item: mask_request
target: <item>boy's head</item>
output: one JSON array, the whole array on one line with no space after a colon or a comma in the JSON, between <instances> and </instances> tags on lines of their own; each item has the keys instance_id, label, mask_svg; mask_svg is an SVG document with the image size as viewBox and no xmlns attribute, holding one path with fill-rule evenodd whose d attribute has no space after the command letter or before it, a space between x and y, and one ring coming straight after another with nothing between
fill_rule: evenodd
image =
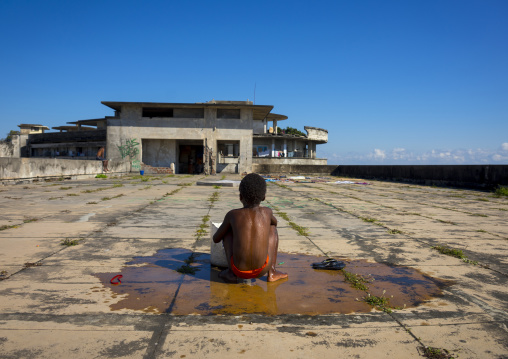
<instances>
[{"instance_id":1,"label":"boy's head","mask_svg":"<svg viewBox=\"0 0 508 359\"><path fill-rule=\"evenodd\" d=\"M240 183L239 190L242 197L247 204L254 205L258 204L265 199L266 191L266 183L264 179L260 176L254 173L252 173L245 176Z\"/></svg>"}]
</instances>

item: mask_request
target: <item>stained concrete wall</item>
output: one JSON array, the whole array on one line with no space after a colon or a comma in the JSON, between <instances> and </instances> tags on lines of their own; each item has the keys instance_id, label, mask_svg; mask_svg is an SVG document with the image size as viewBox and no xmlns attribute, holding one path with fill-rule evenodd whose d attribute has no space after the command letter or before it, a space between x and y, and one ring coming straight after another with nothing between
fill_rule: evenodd
<instances>
[{"instance_id":1,"label":"stained concrete wall","mask_svg":"<svg viewBox=\"0 0 508 359\"><path fill-rule=\"evenodd\" d=\"M154 118L142 117L142 107L137 104L126 104L121 107L120 118L108 119L107 146L108 158L120 160L122 159L118 146L124 145L126 139L136 139L139 144L139 153L136 159L140 161L144 158L142 145L142 140L199 140L203 143L206 138L208 145L212 149L215 157L217 154L217 141L224 140L240 141L240 150L238 168L240 172L250 171L252 164L252 140L253 116L252 109L240 109L240 119L217 119L217 107L205 107L204 112L204 118Z\"/></svg>"},{"instance_id":2,"label":"stained concrete wall","mask_svg":"<svg viewBox=\"0 0 508 359\"><path fill-rule=\"evenodd\" d=\"M335 165L308 165L300 164L302 165L293 164L295 165L285 164L264 164L254 163L252 172L256 173L267 174L308 174L325 175L329 175L338 167Z\"/></svg>"},{"instance_id":3,"label":"stained concrete wall","mask_svg":"<svg viewBox=\"0 0 508 359\"><path fill-rule=\"evenodd\" d=\"M508 185L508 165L395 165L391 166L387 165L347 165L343 166L338 166L331 174L335 176L350 177L396 181L401 181L421 184L481 188L490 188L500 185Z\"/></svg>"},{"instance_id":4,"label":"stained concrete wall","mask_svg":"<svg viewBox=\"0 0 508 359\"><path fill-rule=\"evenodd\" d=\"M290 165L319 166L327 166L327 159L298 158L284 157L276 157L272 158L268 157L256 157L252 160L254 164L263 165L272 165L276 166L285 165Z\"/></svg>"},{"instance_id":5,"label":"stained concrete wall","mask_svg":"<svg viewBox=\"0 0 508 359\"><path fill-rule=\"evenodd\" d=\"M4 141L0 141L0 157L13 157L14 149L14 145L10 142Z\"/></svg>"},{"instance_id":6,"label":"stained concrete wall","mask_svg":"<svg viewBox=\"0 0 508 359\"><path fill-rule=\"evenodd\" d=\"M254 120L253 123L253 133L256 134L264 134L265 130L264 129L264 121Z\"/></svg>"},{"instance_id":7,"label":"stained concrete wall","mask_svg":"<svg viewBox=\"0 0 508 359\"><path fill-rule=\"evenodd\" d=\"M11 157L13 158L28 157L28 152L26 144L27 143L28 135L12 135L10 142L4 141L0 141L0 157Z\"/></svg>"},{"instance_id":8,"label":"stained concrete wall","mask_svg":"<svg viewBox=\"0 0 508 359\"><path fill-rule=\"evenodd\" d=\"M41 158L0 158L0 180L8 180L29 179L51 177L69 176L90 175L95 175L102 172L102 161L80 160L72 160ZM130 168L130 164L125 161L110 161L109 166L110 172L128 172Z\"/></svg>"},{"instance_id":9,"label":"stained concrete wall","mask_svg":"<svg viewBox=\"0 0 508 359\"><path fill-rule=\"evenodd\" d=\"M304 128L307 132L307 138L310 140L314 140L327 142L328 140L328 131L324 129L313 127L308 126L304 126Z\"/></svg>"},{"instance_id":10,"label":"stained concrete wall","mask_svg":"<svg viewBox=\"0 0 508 359\"><path fill-rule=\"evenodd\" d=\"M176 140L152 139L142 139L142 161L143 163L153 167L170 167L171 163L177 163L176 152L177 154L176 145Z\"/></svg>"}]
</instances>

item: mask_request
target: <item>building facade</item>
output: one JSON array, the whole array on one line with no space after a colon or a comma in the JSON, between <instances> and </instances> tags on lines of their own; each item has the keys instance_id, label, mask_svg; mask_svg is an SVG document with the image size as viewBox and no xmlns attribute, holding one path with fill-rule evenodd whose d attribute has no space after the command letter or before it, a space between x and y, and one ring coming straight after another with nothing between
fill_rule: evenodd
<instances>
[{"instance_id":1,"label":"building facade","mask_svg":"<svg viewBox=\"0 0 508 359\"><path fill-rule=\"evenodd\" d=\"M306 126L307 136L285 134L278 130L278 122L286 120L286 116L271 113L273 106L265 105L255 105L249 101L211 101L203 103L173 103L121 102L105 101L101 103L115 111L115 115L100 119L84 120L68 123L74 126L61 126L52 128L61 132L30 135L28 143L30 155L35 157L62 156L79 159L92 159L100 147L105 146L108 160L131 160L133 170L149 168L174 168L175 173L238 173L251 172L253 163L290 164L326 164L326 159L316 158L316 144L327 143L328 131L319 128Z\"/></svg>"}]
</instances>

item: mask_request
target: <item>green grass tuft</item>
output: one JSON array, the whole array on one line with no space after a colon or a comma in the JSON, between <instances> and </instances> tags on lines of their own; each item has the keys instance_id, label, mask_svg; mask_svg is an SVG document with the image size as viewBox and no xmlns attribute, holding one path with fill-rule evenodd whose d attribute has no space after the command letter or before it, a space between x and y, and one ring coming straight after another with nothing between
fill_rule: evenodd
<instances>
[{"instance_id":1,"label":"green grass tuft","mask_svg":"<svg viewBox=\"0 0 508 359\"><path fill-rule=\"evenodd\" d=\"M508 196L508 187L506 187L498 186L498 187L495 191L495 196L498 197L504 196Z\"/></svg>"},{"instance_id":2,"label":"green grass tuft","mask_svg":"<svg viewBox=\"0 0 508 359\"><path fill-rule=\"evenodd\" d=\"M368 288L365 283L370 283L370 281L365 278L361 275L352 273L345 270L342 270L343 273L345 277L345 280L351 284L351 286L359 290L367 291L369 289Z\"/></svg>"},{"instance_id":3,"label":"green grass tuft","mask_svg":"<svg viewBox=\"0 0 508 359\"><path fill-rule=\"evenodd\" d=\"M365 297L363 299L366 303L374 307L389 313L391 313L391 309L389 307L389 298L385 297L384 295L385 291L383 291L383 295L379 296L375 296L370 294L370 293Z\"/></svg>"},{"instance_id":4,"label":"green grass tuft","mask_svg":"<svg viewBox=\"0 0 508 359\"><path fill-rule=\"evenodd\" d=\"M68 239L62 240L61 245L66 246L73 246L78 245L80 240L79 239L75 239L73 240L66 238Z\"/></svg>"},{"instance_id":5,"label":"green grass tuft","mask_svg":"<svg viewBox=\"0 0 508 359\"><path fill-rule=\"evenodd\" d=\"M455 357L451 354L450 354L448 350L431 347L420 347L421 352L423 352L423 356L430 359L454 359Z\"/></svg>"},{"instance_id":6,"label":"green grass tuft","mask_svg":"<svg viewBox=\"0 0 508 359\"><path fill-rule=\"evenodd\" d=\"M404 232L400 230L396 229L390 229L389 228L388 233L393 234L403 234Z\"/></svg>"}]
</instances>

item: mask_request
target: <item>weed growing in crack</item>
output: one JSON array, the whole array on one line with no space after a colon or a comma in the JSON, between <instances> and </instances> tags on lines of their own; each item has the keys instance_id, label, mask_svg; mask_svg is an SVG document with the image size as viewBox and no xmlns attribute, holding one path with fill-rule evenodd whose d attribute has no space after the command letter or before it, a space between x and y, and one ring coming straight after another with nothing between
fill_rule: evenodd
<instances>
[{"instance_id":1,"label":"weed growing in crack","mask_svg":"<svg viewBox=\"0 0 508 359\"><path fill-rule=\"evenodd\" d=\"M23 220L23 223L28 223L38 221L38 218L27 218Z\"/></svg>"},{"instance_id":2,"label":"weed growing in crack","mask_svg":"<svg viewBox=\"0 0 508 359\"><path fill-rule=\"evenodd\" d=\"M196 272L197 270L198 269L187 264L185 265L183 265L176 270L178 272L182 274L187 274L194 275Z\"/></svg>"},{"instance_id":3,"label":"weed growing in crack","mask_svg":"<svg viewBox=\"0 0 508 359\"><path fill-rule=\"evenodd\" d=\"M213 193L212 194L209 198L208 201L210 201L213 206L214 201L215 202L219 200L218 199L220 194L221 193L217 191Z\"/></svg>"},{"instance_id":4,"label":"weed growing in crack","mask_svg":"<svg viewBox=\"0 0 508 359\"><path fill-rule=\"evenodd\" d=\"M365 222L372 223L377 222L378 220L373 218L365 217L360 217L362 216L358 217L363 221Z\"/></svg>"},{"instance_id":5,"label":"weed growing in crack","mask_svg":"<svg viewBox=\"0 0 508 359\"><path fill-rule=\"evenodd\" d=\"M195 262L195 257L193 252L188 258L184 260L185 264L186 265L183 265L179 268L176 271L182 274L189 274L194 275L199 269L190 265Z\"/></svg>"},{"instance_id":6,"label":"weed growing in crack","mask_svg":"<svg viewBox=\"0 0 508 359\"><path fill-rule=\"evenodd\" d=\"M17 225L4 225L0 226L0 231L6 230L7 229L16 228L19 226Z\"/></svg>"},{"instance_id":7,"label":"weed growing in crack","mask_svg":"<svg viewBox=\"0 0 508 359\"><path fill-rule=\"evenodd\" d=\"M184 186L192 186L192 183L180 183L176 185L181 186L183 187Z\"/></svg>"},{"instance_id":8,"label":"weed growing in crack","mask_svg":"<svg viewBox=\"0 0 508 359\"><path fill-rule=\"evenodd\" d=\"M362 298L366 303L380 310L390 313L392 312L391 308L389 306L389 298L384 296L384 295L386 291L384 290L382 295L380 296L375 296L368 293L366 297Z\"/></svg>"},{"instance_id":9,"label":"weed growing in crack","mask_svg":"<svg viewBox=\"0 0 508 359\"><path fill-rule=\"evenodd\" d=\"M101 187L96 189L90 190L85 190L80 192L83 193L92 193L101 191L106 190L111 188L113 187L102 187L101 189Z\"/></svg>"},{"instance_id":10,"label":"weed growing in crack","mask_svg":"<svg viewBox=\"0 0 508 359\"><path fill-rule=\"evenodd\" d=\"M71 193L69 193L65 195L69 196L79 196L79 194Z\"/></svg>"},{"instance_id":11,"label":"weed growing in crack","mask_svg":"<svg viewBox=\"0 0 508 359\"><path fill-rule=\"evenodd\" d=\"M182 190L182 188L178 188L174 190L165 194L163 197L167 197L172 195L175 194L181 190Z\"/></svg>"},{"instance_id":12,"label":"weed growing in crack","mask_svg":"<svg viewBox=\"0 0 508 359\"><path fill-rule=\"evenodd\" d=\"M103 174L98 174L94 177L97 178L106 179L107 177L107 175Z\"/></svg>"},{"instance_id":13,"label":"weed growing in crack","mask_svg":"<svg viewBox=\"0 0 508 359\"><path fill-rule=\"evenodd\" d=\"M361 275L352 273L345 270L342 270L343 273L345 277L345 280L350 283L352 287L359 290L366 291L369 289L366 284L372 282L362 276Z\"/></svg>"},{"instance_id":14,"label":"weed growing in crack","mask_svg":"<svg viewBox=\"0 0 508 359\"><path fill-rule=\"evenodd\" d=\"M67 190L73 188L71 187L61 187L58 189L63 190Z\"/></svg>"},{"instance_id":15,"label":"weed growing in crack","mask_svg":"<svg viewBox=\"0 0 508 359\"><path fill-rule=\"evenodd\" d=\"M469 259L463 254L462 250L441 246L433 246L432 249L434 249L445 255L451 256L462 260L463 262L474 265L478 265L478 262Z\"/></svg>"},{"instance_id":16,"label":"weed growing in crack","mask_svg":"<svg viewBox=\"0 0 508 359\"><path fill-rule=\"evenodd\" d=\"M64 240L62 240L61 245L66 246L73 246L78 245L81 239L74 239L72 240L68 238Z\"/></svg>"},{"instance_id":17,"label":"weed growing in crack","mask_svg":"<svg viewBox=\"0 0 508 359\"><path fill-rule=\"evenodd\" d=\"M202 222L199 227L196 231L196 240L199 240L207 234L208 234L207 227L208 229L208 223L210 219L210 215L206 215L202 217Z\"/></svg>"},{"instance_id":18,"label":"weed growing in crack","mask_svg":"<svg viewBox=\"0 0 508 359\"><path fill-rule=\"evenodd\" d=\"M275 206L274 209L275 209L277 214L282 217L285 221L287 221L291 228L296 231L299 235L303 236L307 236L309 235L308 228L299 225L292 221L291 220L288 215L284 212L280 212Z\"/></svg>"},{"instance_id":19,"label":"weed growing in crack","mask_svg":"<svg viewBox=\"0 0 508 359\"><path fill-rule=\"evenodd\" d=\"M404 232L400 230L396 229L388 229L388 233L393 234L403 234Z\"/></svg>"},{"instance_id":20,"label":"weed growing in crack","mask_svg":"<svg viewBox=\"0 0 508 359\"><path fill-rule=\"evenodd\" d=\"M90 201L92 202L88 202L85 204L96 204L99 202Z\"/></svg>"},{"instance_id":21,"label":"weed growing in crack","mask_svg":"<svg viewBox=\"0 0 508 359\"><path fill-rule=\"evenodd\" d=\"M439 219L435 219L438 221L442 223L454 225L457 225L457 223L450 221L443 220Z\"/></svg>"},{"instance_id":22,"label":"weed growing in crack","mask_svg":"<svg viewBox=\"0 0 508 359\"><path fill-rule=\"evenodd\" d=\"M419 349L422 353L424 357L431 359L454 359L455 357L451 354L450 354L448 350L444 349L437 348L431 347L427 347L421 346L423 347L419 347Z\"/></svg>"}]
</instances>

